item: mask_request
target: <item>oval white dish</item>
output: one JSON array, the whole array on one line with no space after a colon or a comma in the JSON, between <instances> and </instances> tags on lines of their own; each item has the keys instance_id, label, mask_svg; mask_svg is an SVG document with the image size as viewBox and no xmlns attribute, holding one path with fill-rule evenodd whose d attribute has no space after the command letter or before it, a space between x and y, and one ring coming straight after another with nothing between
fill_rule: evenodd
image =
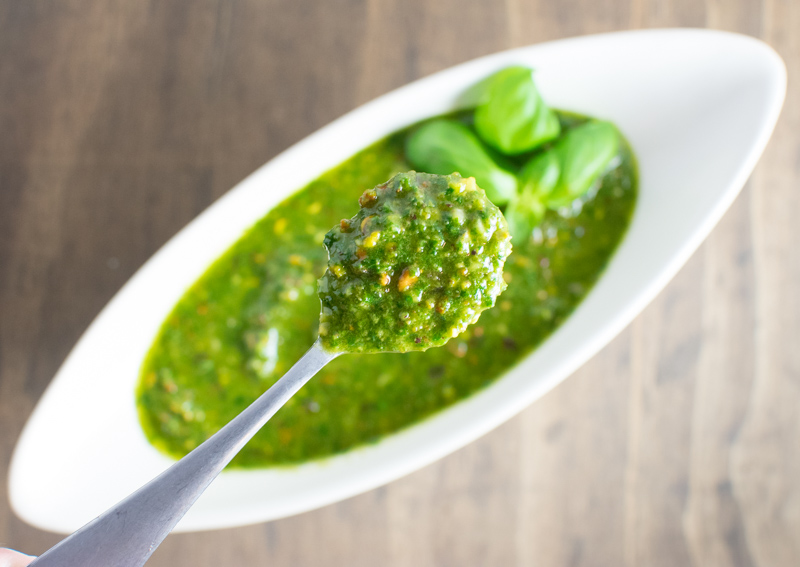
<instances>
[{"instance_id":1,"label":"oval white dish","mask_svg":"<svg viewBox=\"0 0 800 567\"><path fill-rule=\"evenodd\" d=\"M608 119L618 125L638 155L641 179L639 199L631 227L602 278L570 318L541 347L487 389L421 423L370 446L319 462L288 469L224 472L176 527L179 532L235 526L278 518L317 508L387 483L460 448L512 416L560 382L609 341L662 289L714 226L740 190L764 148L777 119L785 94L786 72L780 57L765 44L745 36L701 30L650 30L576 38L507 51L453 67L389 93L345 115L279 155L235 187L177 234L134 275L98 316L69 355L31 416L16 447L8 479L12 508L24 521L46 530L71 533L172 463L148 444L138 424L133 394L140 364L164 318L188 286L251 225L285 197L371 143L414 122L467 105L469 88L496 70L512 64L532 65L543 96L552 106Z\"/></svg>"}]
</instances>

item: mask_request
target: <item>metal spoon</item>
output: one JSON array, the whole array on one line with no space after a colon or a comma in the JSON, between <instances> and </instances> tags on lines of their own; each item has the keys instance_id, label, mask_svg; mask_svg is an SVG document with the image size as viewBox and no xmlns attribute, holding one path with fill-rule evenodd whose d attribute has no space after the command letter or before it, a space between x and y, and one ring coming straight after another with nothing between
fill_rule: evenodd
<instances>
[{"instance_id":1,"label":"metal spoon","mask_svg":"<svg viewBox=\"0 0 800 567\"><path fill-rule=\"evenodd\" d=\"M325 351L318 340L284 376L240 414L211 437L160 475L34 560L30 565L37 567L141 567L198 498L231 460L261 427L312 377L329 362L341 354Z\"/></svg>"},{"instance_id":2,"label":"metal spoon","mask_svg":"<svg viewBox=\"0 0 800 567\"><path fill-rule=\"evenodd\" d=\"M265 423L316 373L339 354L326 350L318 339L296 364L277 382L246 409L218 432L159 476L45 553L31 564L38 567L141 567L197 499L230 461ZM424 173L410 172L396 174L386 183L366 191L359 201L362 206L355 220L361 215L366 220L375 216L370 210L379 199L398 200L407 203L403 213L411 224L418 218L415 213L434 205L445 209L454 205L443 196L458 195L458 204L480 204L471 214L479 215L479 237L487 230L480 219L489 217L497 226L483 241L488 247L480 246L483 253L495 255L495 261L475 271L473 277L493 300L504 288L498 284L504 262L511 249L510 236L501 211L491 204L472 178L463 179L457 174L442 176ZM435 339L443 343L466 327L467 314L471 319L489 306L480 291L464 297L463 293L473 282L466 279L457 296L469 298L455 312L453 322ZM342 238L329 248L329 253L340 254L359 239L359 247L364 240L352 230L337 233ZM320 325L331 325L324 318L336 312L325 307L326 297L334 288L327 283L327 271L320 284L320 295L323 306ZM398 279L397 287L402 293L404 278L409 277L407 266ZM464 224L467 213L460 208L459 222ZM357 310L343 313L356 316L364 314ZM393 350L383 345L379 352ZM446 217L438 215L432 223ZM467 229L457 237L470 234ZM431 345L425 344L415 350L423 349ZM469 273L458 271L463 278ZM439 238L445 243L443 231ZM406 287L419 278L415 276ZM433 309L431 305L420 309ZM415 345L422 341L418 336ZM415 349L399 348L403 351Z\"/></svg>"}]
</instances>

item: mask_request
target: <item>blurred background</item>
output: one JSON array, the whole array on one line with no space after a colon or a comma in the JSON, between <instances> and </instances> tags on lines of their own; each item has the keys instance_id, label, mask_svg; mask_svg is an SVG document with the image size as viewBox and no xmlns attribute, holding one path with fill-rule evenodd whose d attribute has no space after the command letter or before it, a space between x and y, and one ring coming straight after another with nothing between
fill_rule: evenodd
<instances>
[{"instance_id":1,"label":"blurred background","mask_svg":"<svg viewBox=\"0 0 800 567\"><path fill-rule=\"evenodd\" d=\"M800 564L800 269L798 219L800 215L800 73L800 3L793 0L509 0L505 2L444 0L237 0L156 2L0 0L0 485L0 544L39 554L61 538L24 525L10 511L5 490L9 459L20 430L47 384L84 329L135 270L170 237L229 188L285 148L353 108L398 86L455 64L499 50L576 35L638 28L684 26L730 30L762 38L779 52L789 67L789 92L775 133L746 188L711 235L659 297L617 338L567 381L505 425L447 458L383 488L310 513L245 528L169 537L148 565L457 566L499 565L594 566L788 566Z\"/></svg>"}]
</instances>

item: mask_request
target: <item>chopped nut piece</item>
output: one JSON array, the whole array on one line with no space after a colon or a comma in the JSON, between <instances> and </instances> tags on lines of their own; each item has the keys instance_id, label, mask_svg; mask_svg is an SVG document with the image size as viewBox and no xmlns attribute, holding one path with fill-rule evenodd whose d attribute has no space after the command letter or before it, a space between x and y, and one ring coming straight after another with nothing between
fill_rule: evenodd
<instances>
[{"instance_id":1,"label":"chopped nut piece","mask_svg":"<svg viewBox=\"0 0 800 567\"><path fill-rule=\"evenodd\" d=\"M365 238L363 242L363 246L367 248L372 248L376 246L381 235L380 231L373 231L369 236Z\"/></svg>"},{"instance_id":2,"label":"chopped nut piece","mask_svg":"<svg viewBox=\"0 0 800 567\"><path fill-rule=\"evenodd\" d=\"M366 234L368 231L368 223L377 216L375 215L371 215L366 217L362 220L360 227L362 233Z\"/></svg>"},{"instance_id":3,"label":"chopped nut piece","mask_svg":"<svg viewBox=\"0 0 800 567\"><path fill-rule=\"evenodd\" d=\"M404 291L416 282L420 278L417 276L411 275L408 268L404 268L403 272L402 272L398 282L398 291Z\"/></svg>"},{"instance_id":4,"label":"chopped nut piece","mask_svg":"<svg viewBox=\"0 0 800 567\"><path fill-rule=\"evenodd\" d=\"M369 208L375 205L378 199L376 189L368 189L363 193L359 199L359 203L361 207Z\"/></svg>"}]
</instances>

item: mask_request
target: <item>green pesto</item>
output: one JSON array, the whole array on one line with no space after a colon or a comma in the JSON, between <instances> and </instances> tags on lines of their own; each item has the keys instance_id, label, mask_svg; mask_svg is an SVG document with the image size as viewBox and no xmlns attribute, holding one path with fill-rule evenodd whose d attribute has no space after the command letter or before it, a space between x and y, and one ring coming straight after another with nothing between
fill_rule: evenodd
<instances>
[{"instance_id":1,"label":"green pesto","mask_svg":"<svg viewBox=\"0 0 800 567\"><path fill-rule=\"evenodd\" d=\"M316 338L320 306L315 281L325 272L327 257L322 240L330 227L352 214L354 204L364 190L386 181L398 172L409 170L403 151L407 131L402 131L370 146L288 198L257 223L190 288L165 321L141 369L137 398L141 423L150 441L165 453L179 458L228 422L274 382L304 353ZM627 144L621 141L618 166L604 176L594 197L573 206L570 218L549 210L530 240L517 244L503 267L507 287L494 308L482 313L478 322L444 346L406 354L346 355L331 362L274 416L234 460L233 467L259 467L292 464L336 454L374 441L419 421L484 388L531 351L568 317L599 277L627 228L636 201L637 179L635 160ZM562 130L583 122L582 118L559 112ZM509 166L520 167L527 155Z\"/></svg>"},{"instance_id":2,"label":"green pesto","mask_svg":"<svg viewBox=\"0 0 800 567\"><path fill-rule=\"evenodd\" d=\"M324 242L329 254L328 268L318 284L321 307L319 334L324 348L335 352L366 353L423 351L446 343L476 321L483 310L494 306L495 298L507 287L502 277L503 264L511 250L508 228L503 215L471 177L463 179L459 174L439 175L411 172L397 173L388 181L364 192L359 199L360 209L352 218L343 220L327 233Z\"/></svg>"}]
</instances>

